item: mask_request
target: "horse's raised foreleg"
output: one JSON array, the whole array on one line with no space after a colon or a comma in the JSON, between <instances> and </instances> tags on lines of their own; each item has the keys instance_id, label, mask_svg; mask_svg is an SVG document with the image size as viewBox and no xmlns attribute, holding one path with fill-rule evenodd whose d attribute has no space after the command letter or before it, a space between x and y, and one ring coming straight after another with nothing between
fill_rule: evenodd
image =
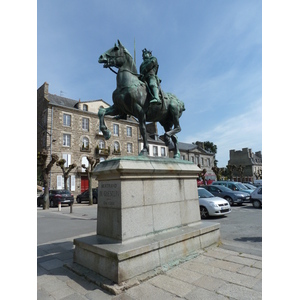
<instances>
[{"instance_id":1,"label":"horse's raised foreleg","mask_svg":"<svg viewBox=\"0 0 300 300\"><path fill-rule=\"evenodd\" d=\"M111 136L111 133L109 129L107 127L104 121L104 116L107 115L115 116L119 114L113 104L112 106L111 106L107 108L100 108L98 112L99 124L99 129L103 134L103 135L107 141Z\"/></svg>"}]
</instances>

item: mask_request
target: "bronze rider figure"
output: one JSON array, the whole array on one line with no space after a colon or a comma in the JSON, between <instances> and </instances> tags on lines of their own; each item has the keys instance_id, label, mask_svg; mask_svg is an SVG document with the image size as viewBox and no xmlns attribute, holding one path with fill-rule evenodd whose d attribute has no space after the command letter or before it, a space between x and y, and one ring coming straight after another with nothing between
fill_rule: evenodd
<instances>
[{"instance_id":1,"label":"bronze rider figure","mask_svg":"<svg viewBox=\"0 0 300 300\"><path fill-rule=\"evenodd\" d=\"M150 104L156 103L157 105L161 104L161 101L159 97L159 84L160 80L157 75L158 70L159 66L156 57L152 56L152 51L145 49L141 51L143 52L143 60L142 64L140 66L140 79L147 82L149 87L152 98L150 101Z\"/></svg>"}]
</instances>

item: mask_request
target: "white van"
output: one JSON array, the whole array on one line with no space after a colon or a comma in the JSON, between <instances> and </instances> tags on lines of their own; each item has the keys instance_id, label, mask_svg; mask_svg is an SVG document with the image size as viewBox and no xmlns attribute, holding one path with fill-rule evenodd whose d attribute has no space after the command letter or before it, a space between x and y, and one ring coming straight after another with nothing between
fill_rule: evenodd
<instances>
[{"instance_id":1,"label":"white van","mask_svg":"<svg viewBox=\"0 0 300 300\"><path fill-rule=\"evenodd\" d=\"M257 187L262 186L262 180L254 180L254 185Z\"/></svg>"}]
</instances>

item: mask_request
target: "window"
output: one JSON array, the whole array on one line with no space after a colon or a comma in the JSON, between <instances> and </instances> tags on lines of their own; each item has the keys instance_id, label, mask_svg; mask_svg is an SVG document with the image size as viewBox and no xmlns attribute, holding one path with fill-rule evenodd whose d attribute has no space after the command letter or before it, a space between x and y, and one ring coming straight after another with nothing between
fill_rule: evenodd
<instances>
[{"instance_id":1,"label":"window","mask_svg":"<svg viewBox=\"0 0 300 300\"><path fill-rule=\"evenodd\" d=\"M191 160L194 164L194 157L192 155Z\"/></svg>"},{"instance_id":2,"label":"window","mask_svg":"<svg viewBox=\"0 0 300 300\"><path fill-rule=\"evenodd\" d=\"M196 163L198 166L199 162L199 158L200 157L196 156Z\"/></svg>"},{"instance_id":3,"label":"window","mask_svg":"<svg viewBox=\"0 0 300 300\"><path fill-rule=\"evenodd\" d=\"M183 160L185 160L185 155L182 155L181 158Z\"/></svg>"},{"instance_id":4,"label":"window","mask_svg":"<svg viewBox=\"0 0 300 300\"><path fill-rule=\"evenodd\" d=\"M119 125L117 124L113 124L113 132L114 136L119 136Z\"/></svg>"},{"instance_id":5,"label":"window","mask_svg":"<svg viewBox=\"0 0 300 300\"><path fill-rule=\"evenodd\" d=\"M69 126L70 128L71 124L71 115L67 114L63 114L63 125L65 126Z\"/></svg>"},{"instance_id":6,"label":"window","mask_svg":"<svg viewBox=\"0 0 300 300\"><path fill-rule=\"evenodd\" d=\"M88 149L89 147L89 139L87 137L83 137L82 142L83 140L82 147L84 149Z\"/></svg>"},{"instance_id":7,"label":"window","mask_svg":"<svg viewBox=\"0 0 300 300\"><path fill-rule=\"evenodd\" d=\"M153 156L158 156L158 147L157 146L153 146Z\"/></svg>"},{"instance_id":8,"label":"window","mask_svg":"<svg viewBox=\"0 0 300 300\"><path fill-rule=\"evenodd\" d=\"M88 131L89 131L89 119L87 118L82 118L82 129Z\"/></svg>"},{"instance_id":9,"label":"window","mask_svg":"<svg viewBox=\"0 0 300 300\"><path fill-rule=\"evenodd\" d=\"M127 127L127 135L128 137L132 137L132 127Z\"/></svg>"},{"instance_id":10,"label":"window","mask_svg":"<svg viewBox=\"0 0 300 300\"><path fill-rule=\"evenodd\" d=\"M83 105L83 111L88 111L88 105L84 104Z\"/></svg>"},{"instance_id":11,"label":"window","mask_svg":"<svg viewBox=\"0 0 300 300\"><path fill-rule=\"evenodd\" d=\"M71 145L71 135L69 134L63 134L63 146L67 146L70 147Z\"/></svg>"},{"instance_id":12,"label":"window","mask_svg":"<svg viewBox=\"0 0 300 300\"><path fill-rule=\"evenodd\" d=\"M81 167L82 165L86 165L84 166L87 167L89 166L89 161L88 163L87 157L82 157L81 163ZM86 169L82 167L82 172L86 172Z\"/></svg>"},{"instance_id":13,"label":"window","mask_svg":"<svg viewBox=\"0 0 300 300\"><path fill-rule=\"evenodd\" d=\"M161 147L161 156L166 156L166 154L165 147Z\"/></svg>"},{"instance_id":14,"label":"window","mask_svg":"<svg viewBox=\"0 0 300 300\"><path fill-rule=\"evenodd\" d=\"M120 152L120 147L118 142L114 142L114 152Z\"/></svg>"},{"instance_id":15,"label":"window","mask_svg":"<svg viewBox=\"0 0 300 300\"><path fill-rule=\"evenodd\" d=\"M71 191L75 191L75 184L76 182L75 175L72 175L68 177L67 182L67 189L69 189L71 183ZM65 189L64 184L64 180L62 175L58 175L57 178L57 189L60 190Z\"/></svg>"},{"instance_id":16,"label":"window","mask_svg":"<svg viewBox=\"0 0 300 300\"><path fill-rule=\"evenodd\" d=\"M207 162L207 166L210 166L210 159L208 157Z\"/></svg>"},{"instance_id":17,"label":"window","mask_svg":"<svg viewBox=\"0 0 300 300\"><path fill-rule=\"evenodd\" d=\"M201 158L201 166L204 166L204 160L205 159Z\"/></svg>"},{"instance_id":18,"label":"window","mask_svg":"<svg viewBox=\"0 0 300 300\"><path fill-rule=\"evenodd\" d=\"M62 157L65 161L66 161L64 165L64 167L69 167L69 166L71 163L71 154L64 154L63 152Z\"/></svg>"},{"instance_id":19,"label":"window","mask_svg":"<svg viewBox=\"0 0 300 300\"><path fill-rule=\"evenodd\" d=\"M133 149L132 151L133 147L132 143L127 143L127 151L128 153L132 153L133 151Z\"/></svg>"},{"instance_id":20,"label":"window","mask_svg":"<svg viewBox=\"0 0 300 300\"><path fill-rule=\"evenodd\" d=\"M105 147L105 142L102 140L100 140L99 143L99 147L100 149L104 149Z\"/></svg>"}]
</instances>

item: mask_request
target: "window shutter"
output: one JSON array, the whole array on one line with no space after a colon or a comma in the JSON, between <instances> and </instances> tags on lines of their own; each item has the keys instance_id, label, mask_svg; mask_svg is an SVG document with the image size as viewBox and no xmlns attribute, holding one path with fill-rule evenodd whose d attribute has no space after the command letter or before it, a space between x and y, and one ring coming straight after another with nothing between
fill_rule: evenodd
<instances>
[{"instance_id":1,"label":"window shutter","mask_svg":"<svg viewBox=\"0 0 300 300\"><path fill-rule=\"evenodd\" d=\"M68 168L70 164L71 166L71 154L68 154L67 166Z\"/></svg>"},{"instance_id":2,"label":"window shutter","mask_svg":"<svg viewBox=\"0 0 300 300\"><path fill-rule=\"evenodd\" d=\"M67 167L68 165L68 154L62 154L62 158L66 161L64 165L64 167Z\"/></svg>"},{"instance_id":3,"label":"window shutter","mask_svg":"<svg viewBox=\"0 0 300 300\"><path fill-rule=\"evenodd\" d=\"M62 175L58 175L57 178L57 189L62 189L63 180L62 179Z\"/></svg>"},{"instance_id":4,"label":"window shutter","mask_svg":"<svg viewBox=\"0 0 300 300\"><path fill-rule=\"evenodd\" d=\"M75 191L75 175L71 175L71 191Z\"/></svg>"},{"instance_id":5,"label":"window shutter","mask_svg":"<svg viewBox=\"0 0 300 300\"><path fill-rule=\"evenodd\" d=\"M82 166L84 163L85 167L88 167L89 165L89 161L88 163L87 157L82 157ZM82 168L82 172L86 172L85 168Z\"/></svg>"}]
</instances>

